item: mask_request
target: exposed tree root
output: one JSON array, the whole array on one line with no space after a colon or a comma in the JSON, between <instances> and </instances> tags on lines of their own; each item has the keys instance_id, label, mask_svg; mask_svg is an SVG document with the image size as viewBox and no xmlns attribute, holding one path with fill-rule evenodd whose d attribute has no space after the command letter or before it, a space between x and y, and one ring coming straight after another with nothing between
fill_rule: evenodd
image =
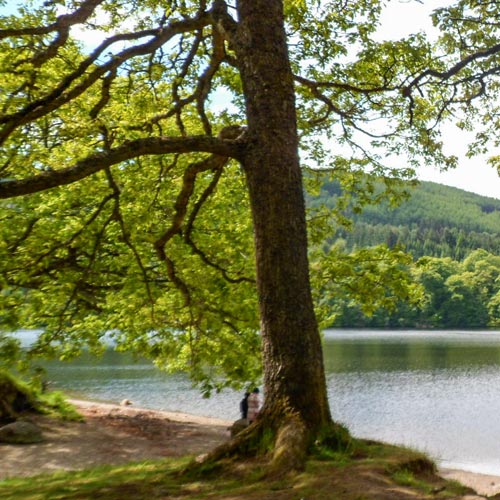
<instances>
[{"instance_id":1,"label":"exposed tree root","mask_svg":"<svg viewBox=\"0 0 500 500\"><path fill-rule=\"evenodd\" d=\"M240 456L255 456L259 454L264 454L268 451L266 448L269 444L272 445L273 437L261 419L249 426L235 436L229 441L220 445L207 455L203 457L202 463L215 462L223 459L232 458Z\"/></svg>"},{"instance_id":2,"label":"exposed tree root","mask_svg":"<svg viewBox=\"0 0 500 500\"><path fill-rule=\"evenodd\" d=\"M278 431L276 438L272 460L271 460L269 473L273 476L280 476L295 471L302 471L305 467L309 447L310 437L305 425L301 419L292 416L285 421Z\"/></svg>"},{"instance_id":3,"label":"exposed tree root","mask_svg":"<svg viewBox=\"0 0 500 500\"><path fill-rule=\"evenodd\" d=\"M276 478L292 473L304 470L308 456L315 446L336 450L346 450L349 446L351 439L348 430L340 425L332 422L317 432L312 432L297 414L287 414L280 419L272 418L261 418L238 434L229 441L219 446L196 462L190 464L187 471L194 472L200 470L212 469L219 462L226 460L236 460L240 458L259 457L266 457L268 465L266 475Z\"/></svg>"}]
</instances>

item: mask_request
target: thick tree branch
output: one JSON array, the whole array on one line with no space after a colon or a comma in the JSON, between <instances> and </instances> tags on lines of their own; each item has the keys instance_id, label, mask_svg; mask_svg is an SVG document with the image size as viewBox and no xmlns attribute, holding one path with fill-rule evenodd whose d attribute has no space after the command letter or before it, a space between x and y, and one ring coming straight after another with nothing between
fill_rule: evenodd
<instances>
[{"instance_id":1,"label":"thick tree branch","mask_svg":"<svg viewBox=\"0 0 500 500\"><path fill-rule=\"evenodd\" d=\"M226 157L214 155L207 159L191 164L184 172L181 190L174 205L175 212L172 223L169 229L155 242L155 246L162 260L164 260L164 248L171 238L180 232L183 223L187 213L187 207L194 191L196 178L199 173L210 170L220 170L229 159Z\"/></svg>"},{"instance_id":2,"label":"thick tree branch","mask_svg":"<svg viewBox=\"0 0 500 500\"><path fill-rule=\"evenodd\" d=\"M85 22L94 12L97 6L104 2L106 0L86 0L81 3L79 8L72 13L60 15L55 22L49 25L36 27L1 29L0 32L0 39L11 37L41 35L48 34L55 31L63 31L68 32L70 27L76 24Z\"/></svg>"},{"instance_id":3,"label":"thick tree branch","mask_svg":"<svg viewBox=\"0 0 500 500\"><path fill-rule=\"evenodd\" d=\"M213 155L208 158L190 165L184 172L181 189L174 205L175 212L170 226L155 242L155 247L160 260L165 263L170 281L184 295L184 306L189 307L191 303L191 292L188 285L177 273L174 262L167 254L166 247L169 241L176 235L180 235L186 224L184 239L193 250L204 262L220 271L226 280L234 283L246 281L252 281L245 278L231 278L222 267L211 262L201 250L192 241L191 236L194 220L202 205L214 190L220 177L221 172L229 158L217 155ZM195 189L196 178L198 174L210 170L216 173L213 180L195 205L191 215L185 223L188 211L188 207ZM245 130L242 126L230 126L220 132L219 137L240 137Z\"/></svg>"},{"instance_id":4,"label":"thick tree branch","mask_svg":"<svg viewBox=\"0 0 500 500\"><path fill-rule=\"evenodd\" d=\"M181 64L176 57L174 67L178 64L180 68L175 79L172 84L172 98L174 105L170 112L171 115L175 115L177 127L182 135L185 135L185 129L181 114L181 111L184 106L194 101L195 97L193 94L185 98L180 97L180 89L185 78L188 74L190 66L192 65L203 38L201 30L198 30L187 56L185 56L184 60ZM182 45L182 37L179 43L179 60L180 58L180 54L183 54Z\"/></svg>"},{"instance_id":5,"label":"thick tree branch","mask_svg":"<svg viewBox=\"0 0 500 500\"><path fill-rule=\"evenodd\" d=\"M93 154L77 162L74 166L58 170L41 173L35 176L20 180L4 178L0 180L0 199L10 198L42 191L56 187L73 183L113 165L145 155L154 155L174 153L204 152L228 158L240 159L243 145L241 141L225 140L203 136L191 136L182 138L162 137L147 138L128 141L117 147L113 148L108 151Z\"/></svg>"},{"instance_id":6,"label":"thick tree branch","mask_svg":"<svg viewBox=\"0 0 500 500\"><path fill-rule=\"evenodd\" d=\"M211 170L216 172L222 169L229 159L227 156L213 155L209 158L193 163L185 170L182 181L182 187L177 197L174 207L175 212L170 226L154 243L159 259L166 264L169 278L176 287L180 290L184 297L185 301L184 306L189 307L191 300L191 296L188 285L177 275L174 263L167 254L166 249L166 245L175 235L180 234L184 221L186 217L189 203L194 192L196 179L197 175L202 172ZM228 127L227 133L231 133L233 129ZM224 130L220 132L224 136Z\"/></svg>"},{"instance_id":7,"label":"thick tree branch","mask_svg":"<svg viewBox=\"0 0 500 500\"><path fill-rule=\"evenodd\" d=\"M223 39L218 31L214 31L212 39L213 41L213 54L212 52L209 65L199 79L195 94L197 97L197 110L203 125L205 133L211 136L211 125L206 115L205 104L212 87L212 81L220 66L225 57L224 43Z\"/></svg>"},{"instance_id":8,"label":"thick tree branch","mask_svg":"<svg viewBox=\"0 0 500 500\"><path fill-rule=\"evenodd\" d=\"M429 69L423 72L419 75L408 85L403 90L403 95L407 96L411 93L412 89L418 87L421 81L428 76L436 78L442 81L446 81L457 74L463 69L469 66L474 62L500 53L500 44L497 44L484 50L475 52L464 58L450 68L446 71L440 71Z\"/></svg>"},{"instance_id":9,"label":"thick tree branch","mask_svg":"<svg viewBox=\"0 0 500 500\"><path fill-rule=\"evenodd\" d=\"M480 69L475 73L471 75L467 75L457 80L451 80L463 70L471 67L474 63L496 56L500 53L500 44L496 44L486 49L474 52L465 57L445 71L440 71L429 68L421 73L402 89L403 96L409 100L409 106L410 124L412 124L414 117L415 102L412 91L417 90L422 93L422 87L431 83L432 79L442 82L448 82L454 89L454 96L444 101L439 113L438 121L449 106L454 103L469 104L473 100L485 94L486 88L486 77L500 74L500 66L496 65L488 69ZM461 85L475 83L478 85L478 90L465 99L454 99L457 94L456 89Z\"/></svg>"},{"instance_id":10,"label":"thick tree branch","mask_svg":"<svg viewBox=\"0 0 500 500\"><path fill-rule=\"evenodd\" d=\"M391 91L396 89L396 87L386 85L361 87L339 82L321 81L315 81L298 75L294 75L294 80L304 86L310 89L313 93L318 92L322 88L327 88L345 91L360 94L370 94Z\"/></svg>"},{"instance_id":11,"label":"thick tree branch","mask_svg":"<svg viewBox=\"0 0 500 500\"><path fill-rule=\"evenodd\" d=\"M238 24L228 13L227 5L225 0L214 0L212 5L211 13L214 23L222 36L232 45L235 41L235 37L237 36Z\"/></svg>"}]
</instances>

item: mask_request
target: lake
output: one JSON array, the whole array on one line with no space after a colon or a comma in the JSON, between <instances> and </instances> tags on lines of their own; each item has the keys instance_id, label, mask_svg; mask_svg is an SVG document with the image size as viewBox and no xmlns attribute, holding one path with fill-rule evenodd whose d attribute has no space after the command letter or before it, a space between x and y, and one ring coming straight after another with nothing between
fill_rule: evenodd
<instances>
[{"instance_id":1,"label":"lake","mask_svg":"<svg viewBox=\"0 0 500 500\"><path fill-rule=\"evenodd\" d=\"M329 330L325 332L325 364L330 403L333 417L346 425L355 436L410 446L426 452L442 466L491 474L500 475L500 332L480 331L397 331ZM137 406L231 419L239 418L238 409L241 393L227 391L205 400L192 388L184 375L166 375L144 360L135 360L132 356L110 350L99 361L87 355L68 363L51 362L47 365L49 378L55 388L66 390L79 397L114 402L127 398ZM30 332L23 332L28 339Z\"/></svg>"}]
</instances>

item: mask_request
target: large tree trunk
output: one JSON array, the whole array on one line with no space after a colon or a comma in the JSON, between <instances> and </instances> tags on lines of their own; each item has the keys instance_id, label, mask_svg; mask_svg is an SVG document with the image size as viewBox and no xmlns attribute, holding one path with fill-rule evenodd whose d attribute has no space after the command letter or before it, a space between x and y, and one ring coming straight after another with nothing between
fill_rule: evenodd
<instances>
[{"instance_id":1,"label":"large tree trunk","mask_svg":"<svg viewBox=\"0 0 500 500\"><path fill-rule=\"evenodd\" d=\"M307 238L302 179L299 163L294 90L292 74L289 62L284 25L282 0L238 0L239 25L235 47L237 53L246 101L248 128L248 145L243 163L246 174L253 216L256 249L257 275L263 347L265 402L262 418L278 428L286 415L293 414L302 423L309 440L331 422L327 398L321 342L314 313L310 287L307 251Z\"/></svg>"}]
</instances>

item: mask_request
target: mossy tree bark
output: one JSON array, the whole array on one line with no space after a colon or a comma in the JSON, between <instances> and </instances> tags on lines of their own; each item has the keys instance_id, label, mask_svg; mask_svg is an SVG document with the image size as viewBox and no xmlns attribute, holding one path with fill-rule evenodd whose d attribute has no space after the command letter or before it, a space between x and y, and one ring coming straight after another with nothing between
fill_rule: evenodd
<instances>
[{"instance_id":1,"label":"mossy tree bark","mask_svg":"<svg viewBox=\"0 0 500 500\"><path fill-rule=\"evenodd\" d=\"M264 366L265 402L261 418L277 431L287 415L294 415L294 422L303 426L309 442L320 430L331 423L324 373L322 348L310 290L305 212L301 172L299 163L294 86L287 50L282 4L280 0L239 0L238 5L239 23L234 46L239 61L248 118L248 142L242 162L246 174L253 215Z\"/></svg>"}]
</instances>

